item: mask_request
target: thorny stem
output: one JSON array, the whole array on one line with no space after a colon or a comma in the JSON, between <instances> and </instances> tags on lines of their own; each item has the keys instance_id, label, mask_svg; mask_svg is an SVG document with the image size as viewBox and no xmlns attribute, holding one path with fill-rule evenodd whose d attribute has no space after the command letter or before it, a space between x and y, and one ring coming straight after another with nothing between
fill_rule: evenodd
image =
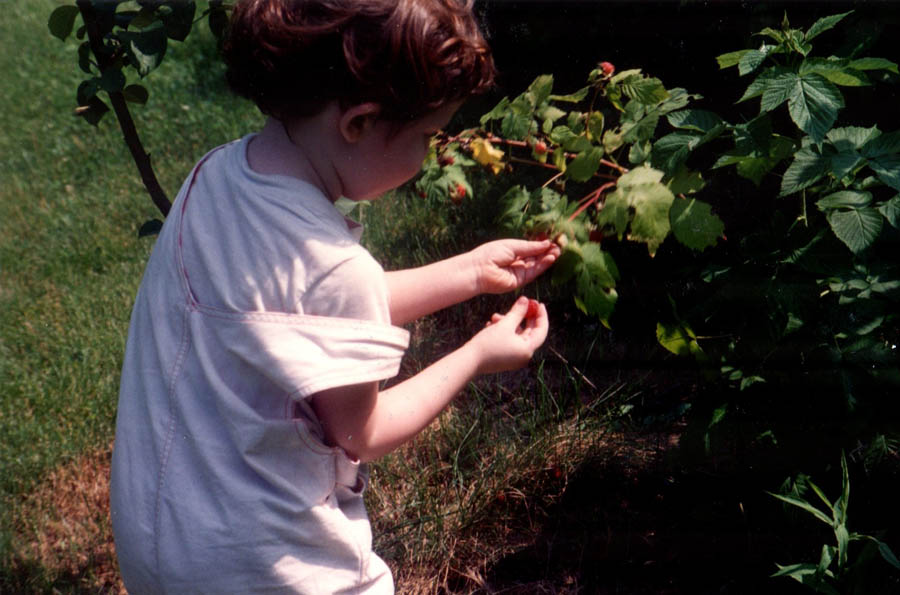
<instances>
[{"instance_id":1,"label":"thorny stem","mask_svg":"<svg viewBox=\"0 0 900 595\"><path fill-rule=\"evenodd\" d=\"M591 205L596 203L605 191L615 186L617 182L613 181L604 184L597 188L580 200L578 209L569 217L569 221L573 220Z\"/></svg>"},{"instance_id":2,"label":"thorny stem","mask_svg":"<svg viewBox=\"0 0 900 595\"><path fill-rule=\"evenodd\" d=\"M121 91L107 92L125 141L129 149L137 167L144 185L154 203L163 215L167 215L171 207L171 203L159 182L152 167L151 161L143 146L123 94ZM104 50L102 37L97 25L96 16L91 0L76 0L76 4L82 16L92 52L96 58L101 74L112 65L113 57L107 55Z\"/></svg>"}]
</instances>

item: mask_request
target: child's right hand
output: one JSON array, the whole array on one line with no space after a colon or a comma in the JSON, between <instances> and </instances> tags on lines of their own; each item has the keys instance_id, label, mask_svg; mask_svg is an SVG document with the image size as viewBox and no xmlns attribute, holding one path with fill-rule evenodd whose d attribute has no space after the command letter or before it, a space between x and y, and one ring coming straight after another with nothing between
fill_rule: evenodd
<instances>
[{"instance_id":1,"label":"child's right hand","mask_svg":"<svg viewBox=\"0 0 900 595\"><path fill-rule=\"evenodd\" d=\"M519 298L505 315L494 314L486 326L469 341L469 346L477 350L479 361L478 373L484 374L517 369L525 366L531 358L534 352L545 340L549 330L549 320L545 306L523 296ZM537 305L529 307L530 301Z\"/></svg>"}]
</instances>

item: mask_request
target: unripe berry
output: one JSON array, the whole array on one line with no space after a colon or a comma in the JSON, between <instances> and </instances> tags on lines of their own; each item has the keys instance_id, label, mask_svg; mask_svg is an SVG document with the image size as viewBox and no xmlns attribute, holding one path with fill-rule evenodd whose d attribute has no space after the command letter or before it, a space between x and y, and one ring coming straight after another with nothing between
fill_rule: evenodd
<instances>
[{"instance_id":1,"label":"unripe berry","mask_svg":"<svg viewBox=\"0 0 900 595\"><path fill-rule=\"evenodd\" d=\"M547 144L542 141L537 141L534 146L534 151L538 154L543 154L547 153Z\"/></svg>"}]
</instances>

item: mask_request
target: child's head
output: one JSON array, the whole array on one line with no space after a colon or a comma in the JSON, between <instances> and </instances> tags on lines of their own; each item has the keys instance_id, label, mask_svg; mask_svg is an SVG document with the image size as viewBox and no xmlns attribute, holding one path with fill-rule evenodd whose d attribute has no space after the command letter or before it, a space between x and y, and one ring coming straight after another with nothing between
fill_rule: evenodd
<instances>
[{"instance_id":1,"label":"child's head","mask_svg":"<svg viewBox=\"0 0 900 595\"><path fill-rule=\"evenodd\" d=\"M467 0L239 0L234 7L230 32L224 48L229 85L239 94L253 100L262 112L285 122L315 115L334 100L343 108L367 102L380 105L379 118L399 123L415 120L442 107L486 90L493 82L495 72L490 50L478 28Z\"/></svg>"}]
</instances>

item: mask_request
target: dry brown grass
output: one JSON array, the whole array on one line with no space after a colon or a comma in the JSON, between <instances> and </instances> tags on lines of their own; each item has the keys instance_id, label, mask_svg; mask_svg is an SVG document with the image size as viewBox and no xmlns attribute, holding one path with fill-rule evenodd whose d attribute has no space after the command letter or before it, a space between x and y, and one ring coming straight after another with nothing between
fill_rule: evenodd
<instances>
[{"instance_id":1,"label":"dry brown grass","mask_svg":"<svg viewBox=\"0 0 900 595\"><path fill-rule=\"evenodd\" d=\"M19 587L31 591L67 591L99 593L125 593L119 577L109 517L109 472L111 448L105 448L72 461L54 470L31 493L16 504L13 544L13 558L8 569Z\"/></svg>"}]
</instances>

